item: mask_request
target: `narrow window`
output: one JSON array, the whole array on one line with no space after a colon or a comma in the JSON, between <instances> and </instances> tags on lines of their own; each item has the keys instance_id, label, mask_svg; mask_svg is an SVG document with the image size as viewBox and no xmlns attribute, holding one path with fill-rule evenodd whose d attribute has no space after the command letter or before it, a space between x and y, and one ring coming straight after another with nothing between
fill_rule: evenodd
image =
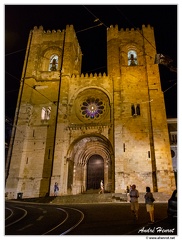
<instances>
[{"instance_id":1,"label":"narrow window","mask_svg":"<svg viewBox=\"0 0 182 240\"><path fill-rule=\"evenodd\" d=\"M135 107L133 103L131 106L131 112L132 116L135 115Z\"/></svg>"},{"instance_id":2,"label":"narrow window","mask_svg":"<svg viewBox=\"0 0 182 240\"><path fill-rule=\"evenodd\" d=\"M136 109L136 114L139 115L140 115L140 106L141 105L137 104Z\"/></svg>"},{"instance_id":3,"label":"narrow window","mask_svg":"<svg viewBox=\"0 0 182 240\"><path fill-rule=\"evenodd\" d=\"M137 55L136 51L132 50L131 50L129 51L128 52L128 66L134 66L138 65L137 59Z\"/></svg>"},{"instance_id":4,"label":"narrow window","mask_svg":"<svg viewBox=\"0 0 182 240\"><path fill-rule=\"evenodd\" d=\"M123 143L123 152L125 152L125 143Z\"/></svg>"},{"instance_id":5,"label":"narrow window","mask_svg":"<svg viewBox=\"0 0 182 240\"><path fill-rule=\"evenodd\" d=\"M150 158L150 151L148 151L148 158Z\"/></svg>"},{"instance_id":6,"label":"narrow window","mask_svg":"<svg viewBox=\"0 0 182 240\"><path fill-rule=\"evenodd\" d=\"M50 59L49 70L50 71L57 71L58 69L58 56L56 55L52 55Z\"/></svg>"}]
</instances>

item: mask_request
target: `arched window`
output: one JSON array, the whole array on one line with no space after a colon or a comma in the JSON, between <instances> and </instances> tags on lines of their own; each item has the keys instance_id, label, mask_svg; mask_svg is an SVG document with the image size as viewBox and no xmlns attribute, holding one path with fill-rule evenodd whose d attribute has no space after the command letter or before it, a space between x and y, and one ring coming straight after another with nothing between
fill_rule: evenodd
<instances>
[{"instance_id":1,"label":"arched window","mask_svg":"<svg viewBox=\"0 0 182 240\"><path fill-rule=\"evenodd\" d=\"M58 56L56 55L52 55L50 59L49 70L50 71L57 71L58 69Z\"/></svg>"},{"instance_id":2,"label":"arched window","mask_svg":"<svg viewBox=\"0 0 182 240\"><path fill-rule=\"evenodd\" d=\"M51 107L46 108L44 107L43 106L41 113L41 120L49 120L51 115Z\"/></svg>"},{"instance_id":3,"label":"arched window","mask_svg":"<svg viewBox=\"0 0 182 240\"><path fill-rule=\"evenodd\" d=\"M140 104L131 104L131 112L132 116L140 116Z\"/></svg>"},{"instance_id":4,"label":"arched window","mask_svg":"<svg viewBox=\"0 0 182 240\"><path fill-rule=\"evenodd\" d=\"M129 51L128 52L128 66L134 66L138 65L137 59L137 55L136 51L132 50L131 50Z\"/></svg>"}]
</instances>

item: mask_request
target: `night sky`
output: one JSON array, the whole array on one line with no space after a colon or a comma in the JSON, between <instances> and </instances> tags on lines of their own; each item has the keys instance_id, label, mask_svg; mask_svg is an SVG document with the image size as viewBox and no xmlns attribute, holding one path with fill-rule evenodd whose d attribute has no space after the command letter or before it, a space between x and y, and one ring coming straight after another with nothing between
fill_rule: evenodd
<instances>
[{"instance_id":1,"label":"night sky","mask_svg":"<svg viewBox=\"0 0 182 240\"><path fill-rule=\"evenodd\" d=\"M143 24L147 25L149 24L154 27L157 52L169 56L173 61L172 66L177 67L177 5L4 5L5 20L5 73L5 115L13 120L14 115L23 65L28 38L30 30L35 26L43 26L44 30L64 30L67 24L73 24L77 33L77 37L83 53L82 66L82 73L102 73L107 72L106 52L106 29L111 25L118 24L119 28L141 28ZM177 117L177 73L170 71L170 69L162 65L159 65L162 89L164 93L167 117ZM103 24L98 26L101 22Z\"/></svg>"}]
</instances>

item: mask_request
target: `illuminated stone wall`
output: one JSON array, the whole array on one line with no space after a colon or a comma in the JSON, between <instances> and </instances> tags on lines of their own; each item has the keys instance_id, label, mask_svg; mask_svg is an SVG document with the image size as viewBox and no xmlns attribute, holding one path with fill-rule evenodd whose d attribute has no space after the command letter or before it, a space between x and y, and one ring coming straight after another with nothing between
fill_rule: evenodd
<instances>
[{"instance_id":1,"label":"illuminated stone wall","mask_svg":"<svg viewBox=\"0 0 182 240\"><path fill-rule=\"evenodd\" d=\"M115 157L115 191L118 192L126 186L135 183L140 191L145 191L145 186L150 186L155 191L161 191L171 192L171 189L174 189L174 176L172 167L166 116L163 94L161 87L158 66L154 64L154 60L156 52L155 46L154 31L149 24L146 28L143 24L142 29L125 29L118 30L118 26L111 26L108 30L107 38L108 54L108 75L113 78L114 86L114 135ZM137 51L137 65L131 66L128 65L128 51ZM131 115L131 105L140 105L140 115Z\"/></svg>"},{"instance_id":2,"label":"illuminated stone wall","mask_svg":"<svg viewBox=\"0 0 182 240\"><path fill-rule=\"evenodd\" d=\"M154 65L155 49L154 33L152 27L148 26L136 31L132 29L118 30L117 26L111 26L107 31L107 51L108 73L98 74L81 74L82 53L73 26L66 26L66 31L55 30L45 32L42 27L35 27L30 33L19 95L16 112L15 125L17 125L16 131L12 138L12 147L9 153L11 161L6 186L6 190L9 198L16 198L18 192L22 192L24 197L36 197L48 195L53 195L54 182L58 182L60 190L58 195L71 194L77 194L87 190L88 161L94 156L100 156L104 162L103 170L105 190L109 192L124 192L127 185L135 183L140 192L144 192L147 185L155 191L171 192L174 187L174 178L172 167L164 101L161 89L158 65ZM130 50L137 52L137 66L128 66L128 54ZM55 71L50 71L50 60L53 55L58 60ZM140 115L132 114L132 105L139 105Z\"/></svg>"}]
</instances>

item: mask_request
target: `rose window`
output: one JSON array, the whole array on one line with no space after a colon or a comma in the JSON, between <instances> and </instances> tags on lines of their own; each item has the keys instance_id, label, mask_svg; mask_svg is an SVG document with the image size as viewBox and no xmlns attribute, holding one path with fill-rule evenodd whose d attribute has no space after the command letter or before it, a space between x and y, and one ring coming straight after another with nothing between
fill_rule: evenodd
<instances>
[{"instance_id":1,"label":"rose window","mask_svg":"<svg viewBox=\"0 0 182 240\"><path fill-rule=\"evenodd\" d=\"M104 110L104 105L103 101L99 100L98 98L94 99L96 98L88 98L87 100L82 103L81 108L81 112L83 116L89 119L95 119L99 118L99 116L103 114Z\"/></svg>"}]
</instances>

